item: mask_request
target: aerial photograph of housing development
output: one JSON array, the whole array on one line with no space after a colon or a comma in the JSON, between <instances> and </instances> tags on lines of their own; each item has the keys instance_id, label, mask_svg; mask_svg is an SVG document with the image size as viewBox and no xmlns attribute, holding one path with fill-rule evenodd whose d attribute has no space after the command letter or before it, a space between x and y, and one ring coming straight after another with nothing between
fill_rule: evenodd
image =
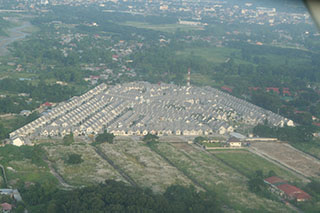
<instances>
[{"instance_id":1,"label":"aerial photograph of housing development","mask_svg":"<svg viewBox=\"0 0 320 213\"><path fill-rule=\"evenodd\" d=\"M239 212L320 212L320 33L316 1L281 0L0 0L0 212L60 213L140 212L184 213Z\"/></svg>"}]
</instances>

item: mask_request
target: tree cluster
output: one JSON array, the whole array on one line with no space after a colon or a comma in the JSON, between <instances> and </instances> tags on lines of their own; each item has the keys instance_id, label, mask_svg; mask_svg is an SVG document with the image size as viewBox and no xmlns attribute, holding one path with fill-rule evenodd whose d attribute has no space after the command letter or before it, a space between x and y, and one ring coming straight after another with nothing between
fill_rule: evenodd
<instances>
[{"instance_id":1,"label":"tree cluster","mask_svg":"<svg viewBox=\"0 0 320 213\"><path fill-rule=\"evenodd\" d=\"M115 136L114 135L113 133L107 133L107 131L105 131L101 134L100 135L99 133L95 139L94 145L99 144L106 142L110 144L112 144Z\"/></svg>"},{"instance_id":2,"label":"tree cluster","mask_svg":"<svg viewBox=\"0 0 320 213\"><path fill-rule=\"evenodd\" d=\"M301 143L308 142L312 141L313 137L313 134L316 130L316 128L312 126L303 126L291 127L287 126L281 127L271 127L267 125L263 124L258 124L253 130L253 134L257 135L261 137L270 137L277 138L280 140L295 143Z\"/></svg>"},{"instance_id":3,"label":"tree cluster","mask_svg":"<svg viewBox=\"0 0 320 213\"><path fill-rule=\"evenodd\" d=\"M214 192L198 192L192 187L187 187L176 185L169 187L164 194L155 194L150 190L137 187L129 186L121 182L109 180L102 184L67 191L56 189L47 189L38 184L33 185L28 187L24 186L19 189L22 194L22 198L26 202L28 210L33 213L42 212L76 213L83 212L169 212L198 213L221 212L220 205Z\"/></svg>"},{"instance_id":4,"label":"tree cluster","mask_svg":"<svg viewBox=\"0 0 320 213\"><path fill-rule=\"evenodd\" d=\"M73 165L75 164L79 164L83 162L82 156L78 154L72 153L74 154L69 154L65 160L64 162L67 164Z\"/></svg>"}]
</instances>

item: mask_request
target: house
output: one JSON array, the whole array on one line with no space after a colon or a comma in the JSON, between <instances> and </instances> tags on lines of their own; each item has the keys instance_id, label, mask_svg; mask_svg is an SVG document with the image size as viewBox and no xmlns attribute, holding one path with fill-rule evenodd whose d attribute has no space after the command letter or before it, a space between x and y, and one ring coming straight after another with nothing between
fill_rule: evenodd
<instances>
[{"instance_id":1,"label":"house","mask_svg":"<svg viewBox=\"0 0 320 213\"><path fill-rule=\"evenodd\" d=\"M12 138L12 144L16 146L21 146L25 144L24 140L23 139L19 137L14 137L16 138Z\"/></svg>"},{"instance_id":2,"label":"house","mask_svg":"<svg viewBox=\"0 0 320 213\"><path fill-rule=\"evenodd\" d=\"M31 111L29 110L22 110L19 114L23 116L29 116L31 113Z\"/></svg>"},{"instance_id":3,"label":"house","mask_svg":"<svg viewBox=\"0 0 320 213\"><path fill-rule=\"evenodd\" d=\"M238 139L234 137L231 137L227 142L227 144L231 147L241 147L242 146L242 142Z\"/></svg>"},{"instance_id":4,"label":"house","mask_svg":"<svg viewBox=\"0 0 320 213\"><path fill-rule=\"evenodd\" d=\"M0 205L3 213L7 213L11 212L12 208L12 205L8 203L4 203L0 204Z\"/></svg>"}]
</instances>

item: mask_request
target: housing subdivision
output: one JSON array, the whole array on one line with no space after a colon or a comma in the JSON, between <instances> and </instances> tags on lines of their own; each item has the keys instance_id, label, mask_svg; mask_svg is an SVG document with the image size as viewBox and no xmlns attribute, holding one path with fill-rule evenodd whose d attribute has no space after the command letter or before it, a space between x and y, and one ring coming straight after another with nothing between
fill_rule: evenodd
<instances>
[{"instance_id":1,"label":"housing subdivision","mask_svg":"<svg viewBox=\"0 0 320 213\"><path fill-rule=\"evenodd\" d=\"M286 125L290 126L294 125L292 121L272 112L235 97L216 89L209 87L179 86L171 84L151 84L147 82L133 82L129 83L108 86L105 84L101 84L93 89L80 96L76 96L65 102L61 103L34 121L9 134L14 145L30 144L33 139L47 137L61 137L71 133L75 136L93 136L106 130L110 133L117 135L129 136L134 135L145 135L149 133L159 135L178 135L193 136L217 134L227 134L244 125L253 126L263 122L267 119L270 124L277 126L281 126Z\"/></svg>"}]
</instances>

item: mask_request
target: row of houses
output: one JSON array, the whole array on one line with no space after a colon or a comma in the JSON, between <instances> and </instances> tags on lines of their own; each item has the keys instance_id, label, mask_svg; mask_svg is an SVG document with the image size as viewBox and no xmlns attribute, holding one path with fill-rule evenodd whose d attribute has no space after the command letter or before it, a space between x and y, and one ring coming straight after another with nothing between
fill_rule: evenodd
<instances>
[{"instance_id":1,"label":"row of houses","mask_svg":"<svg viewBox=\"0 0 320 213\"><path fill-rule=\"evenodd\" d=\"M98 134L106 129L116 135L143 135L150 133L161 135L209 135L213 133L226 134L234 131L240 123L255 125L262 122L266 119L272 124L276 126L280 126L285 124L290 125L291 121L281 116L266 110L213 88L207 87L203 88L197 87L182 87L171 84L152 84L145 82L132 82L108 87L104 83L98 86L79 97L73 97L69 101L59 104L46 114L10 134L11 139L23 141L27 139L39 137L62 137L67 134L72 133L76 136Z\"/></svg>"}]
</instances>

